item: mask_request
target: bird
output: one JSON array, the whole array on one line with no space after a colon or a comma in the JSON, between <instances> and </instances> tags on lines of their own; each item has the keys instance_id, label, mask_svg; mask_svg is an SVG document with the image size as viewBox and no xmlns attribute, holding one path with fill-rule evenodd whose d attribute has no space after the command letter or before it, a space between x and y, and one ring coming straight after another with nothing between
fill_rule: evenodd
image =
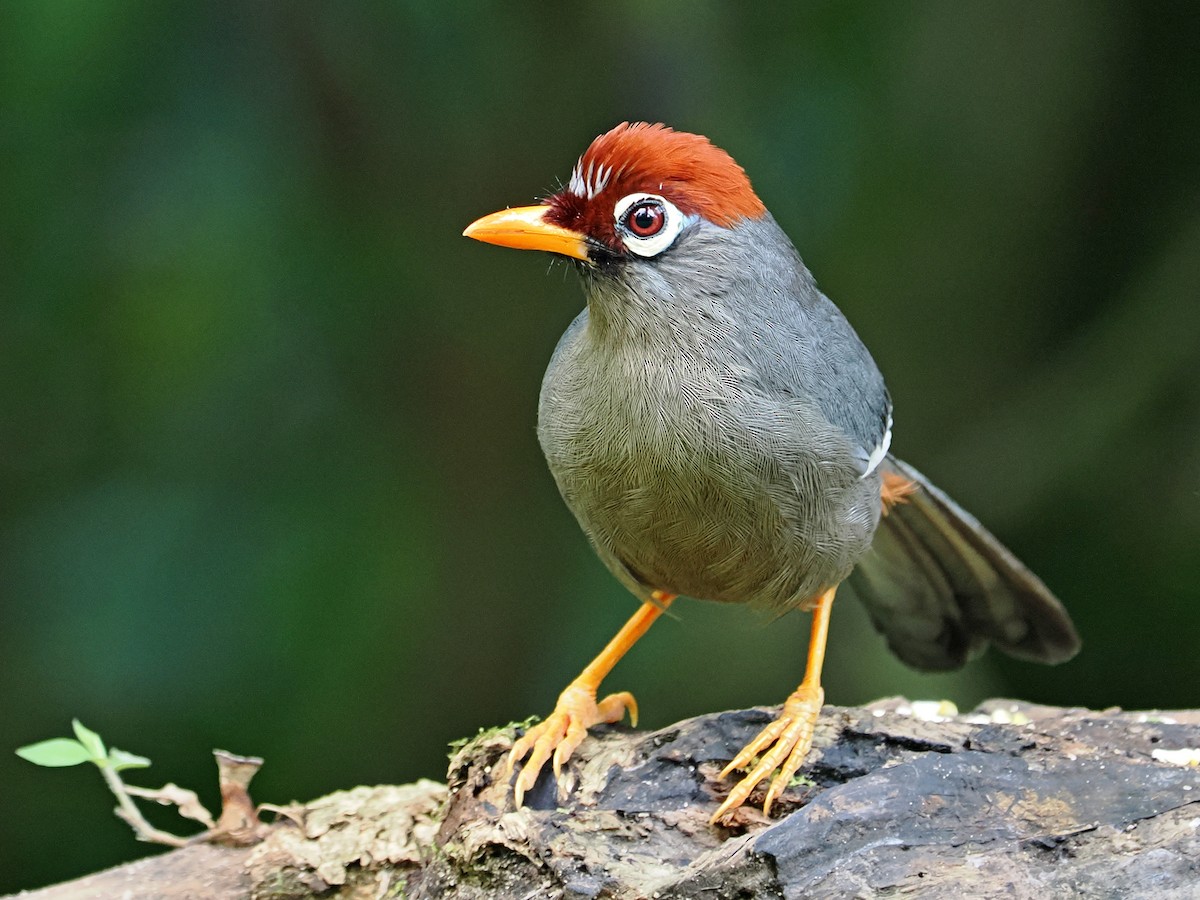
<instances>
[{"instance_id":1,"label":"bird","mask_svg":"<svg viewBox=\"0 0 1200 900\"><path fill-rule=\"evenodd\" d=\"M634 615L560 695L552 712L515 741L506 764L518 808L549 760L556 778L592 727L629 717L636 727L638 706L629 691L598 698L602 679L678 597L742 604L776 613L809 610L813 618L804 675L772 721L724 766L720 780L743 771L709 821L725 825L768 777L762 808L766 815L809 755L824 696L821 678L832 604L839 585L849 581L892 652L918 671L958 669L990 644L1017 658L1051 664L1067 661L1081 644L1068 613L1048 588L974 518L911 466L892 454L893 403L880 370L844 314L823 294L792 243L759 198L743 168L706 137L647 122L624 122L595 138L574 165L566 186L531 206L509 208L475 220L463 233L471 239L510 248L545 251L570 261L579 274L586 303L553 350L538 402L537 437L560 493L605 566L641 602Z\"/></svg>"}]
</instances>

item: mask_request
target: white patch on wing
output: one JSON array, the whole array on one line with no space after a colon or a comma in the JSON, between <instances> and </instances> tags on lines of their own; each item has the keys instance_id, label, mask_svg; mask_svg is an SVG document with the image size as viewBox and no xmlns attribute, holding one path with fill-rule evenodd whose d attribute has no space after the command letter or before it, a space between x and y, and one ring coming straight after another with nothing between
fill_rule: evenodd
<instances>
[{"instance_id":1,"label":"white patch on wing","mask_svg":"<svg viewBox=\"0 0 1200 900\"><path fill-rule=\"evenodd\" d=\"M889 409L885 431L879 443L868 457L866 468L861 478L866 478L877 468L889 450L891 441L893 420L891 411Z\"/></svg>"}]
</instances>

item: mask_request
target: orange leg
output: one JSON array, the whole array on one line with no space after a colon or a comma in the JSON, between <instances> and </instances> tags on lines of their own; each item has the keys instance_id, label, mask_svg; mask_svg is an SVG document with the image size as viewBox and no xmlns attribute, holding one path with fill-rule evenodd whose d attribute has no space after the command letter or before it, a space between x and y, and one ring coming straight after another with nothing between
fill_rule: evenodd
<instances>
[{"instance_id":1,"label":"orange leg","mask_svg":"<svg viewBox=\"0 0 1200 900\"><path fill-rule=\"evenodd\" d=\"M529 755L514 786L514 801L518 808L522 805L524 794L533 786L546 762L553 755L553 769L557 780L562 767L585 737L589 728L596 724L619 722L628 709L632 724L636 725L638 712L635 698L628 692L612 694L597 702L596 696L601 681L671 603L676 596L655 590L651 600L645 602L590 664L560 694L554 710L546 719L529 729L514 745L508 757L507 770L510 774L516 762Z\"/></svg>"},{"instance_id":2,"label":"orange leg","mask_svg":"<svg viewBox=\"0 0 1200 900\"><path fill-rule=\"evenodd\" d=\"M835 585L819 597L813 610L813 618L806 670L802 683L787 699L778 718L762 730L723 770L720 777L724 778L737 769L744 769L761 753L766 750L752 770L738 782L710 820L713 825L741 806L759 783L778 768L767 792L763 807L764 813L769 814L771 806L786 787L810 751L815 727L824 698L820 680L825 652L830 613L836 589Z\"/></svg>"}]
</instances>

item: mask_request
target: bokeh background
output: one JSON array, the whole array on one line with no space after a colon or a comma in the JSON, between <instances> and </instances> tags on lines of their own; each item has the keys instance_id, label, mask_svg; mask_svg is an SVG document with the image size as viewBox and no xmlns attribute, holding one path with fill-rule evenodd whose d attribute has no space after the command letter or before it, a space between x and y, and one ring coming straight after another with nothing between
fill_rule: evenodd
<instances>
[{"instance_id":1,"label":"bokeh background","mask_svg":"<svg viewBox=\"0 0 1200 900\"><path fill-rule=\"evenodd\" d=\"M988 656L956 676L925 677L899 667L851 601L837 607L826 681L830 702L854 703L896 693L973 703L996 694L1067 705L1163 707L1200 705L1200 21L1195 4L879 2L760 5L620 2L551 8L541 3L7 2L0 5L0 892L34 886L142 855L93 770L39 770L11 754L16 746L67 733L73 716L156 764L136 780L187 784L216 803L211 747L266 756L254 796L281 803L360 784L443 777L447 741L550 708L558 692L634 607L593 556L547 475L533 432L538 382L557 337L582 305L574 274L541 258L466 242L459 233L475 216L551 192L593 136L624 119L660 120L709 135L747 167L759 193L877 356L897 403L896 449L982 518L1062 595L1086 641L1078 659L1054 670ZM636 690L649 727L714 709L780 702L802 674L807 621L683 603L619 665L609 685Z\"/></svg>"}]
</instances>

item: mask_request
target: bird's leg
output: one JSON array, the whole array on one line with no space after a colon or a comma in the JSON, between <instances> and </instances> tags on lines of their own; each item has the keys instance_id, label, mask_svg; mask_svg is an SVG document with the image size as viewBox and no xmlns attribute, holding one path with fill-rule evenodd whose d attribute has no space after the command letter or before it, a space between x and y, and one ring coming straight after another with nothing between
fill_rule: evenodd
<instances>
[{"instance_id":1,"label":"bird's leg","mask_svg":"<svg viewBox=\"0 0 1200 900\"><path fill-rule=\"evenodd\" d=\"M764 813L769 815L770 808L802 764L811 748L814 730L825 696L820 680L824 657L831 608L837 586L820 595L813 609L813 617L805 676L801 684L787 699L778 718L763 729L723 770L720 777L725 779L733 770L744 769L761 753L765 752L754 767L734 788L710 820L713 825L741 806L760 782L778 768L767 792L763 807Z\"/></svg>"},{"instance_id":2,"label":"bird's leg","mask_svg":"<svg viewBox=\"0 0 1200 900\"><path fill-rule=\"evenodd\" d=\"M516 762L529 755L514 786L514 803L519 808L522 804L524 795L535 783L541 770L553 753L553 769L557 780L562 767L585 737L589 728L595 724L619 722L628 709L632 724L636 725L638 712L635 698L628 692L612 694L597 702L597 692L601 681L671 603L676 596L656 590L588 666L560 694L554 710L546 719L529 729L514 745L508 757L507 771L510 775Z\"/></svg>"}]
</instances>

